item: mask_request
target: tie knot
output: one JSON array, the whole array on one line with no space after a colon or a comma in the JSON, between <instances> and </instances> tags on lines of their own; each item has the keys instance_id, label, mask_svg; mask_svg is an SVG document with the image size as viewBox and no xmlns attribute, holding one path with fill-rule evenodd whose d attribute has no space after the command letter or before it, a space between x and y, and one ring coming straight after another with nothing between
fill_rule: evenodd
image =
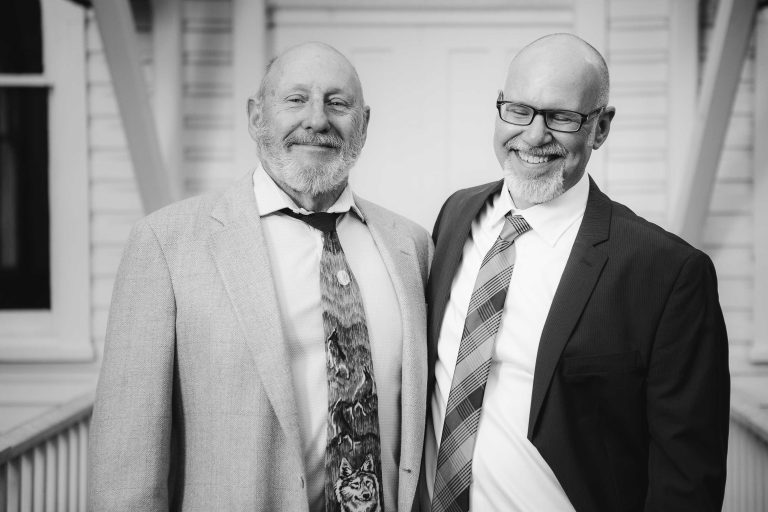
<instances>
[{"instance_id":1,"label":"tie knot","mask_svg":"<svg viewBox=\"0 0 768 512\"><path fill-rule=\"evenodd\" d=\"M521 215L512 215L511 213L506 215L506 221L499 236L503 240L510 242L514 241L519 236L530 230L531 228L527 221Z\"/></svg>"},{"instance_id":2,"label":"tie knot","mask_svg":"<svg viewBox=\"0 0 768 512\"><path fill-rule=\"evenodd\" d=\"M317 229L325 233L329 233L335 231L337 218L343 214L339 213L317 212L306 214L302 214L295 212L289 208L283 208L280 212L300 220Z\"/></svg>"}]
</instances>

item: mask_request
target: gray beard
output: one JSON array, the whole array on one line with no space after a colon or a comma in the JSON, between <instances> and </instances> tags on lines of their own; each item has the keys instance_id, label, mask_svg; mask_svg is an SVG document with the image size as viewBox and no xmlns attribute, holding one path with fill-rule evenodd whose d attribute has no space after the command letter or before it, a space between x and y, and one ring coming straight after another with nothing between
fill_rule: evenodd
<instances>
[{"instance_id":1,"label":"gray beard","mask_svg":"<svg viewBox=\"0 0 768 512\"><path fill-rule=\"evenodd\" d=\"M532 176L522 175L515 171L509 160L515 156L510 155L504 163L504 175L506 184L513 198L519 198L531 204L540 204L548 202L563 194L564 192L564 177L563 172L565 165L565 161L560 168L552 172L537 176Z\"/></svg>"},{"instance_id":2,"label":"gray beard","mask_svg":"<svg viewBox=\"0 0 768 512\"><path fill-rule=\"evenodd\" d=\"M331 161L308 166L302 166L295 161L282 144L274 140L269 129L265 124L259 123L257 127L257 144L259 155L264 165L288 187L293 191L314 196L340 189L347 183L350 170L357 160L362 149L363 144L361 131L354 136L349 142L342 142L338 155Z\"/></svg>"}]
</instances>

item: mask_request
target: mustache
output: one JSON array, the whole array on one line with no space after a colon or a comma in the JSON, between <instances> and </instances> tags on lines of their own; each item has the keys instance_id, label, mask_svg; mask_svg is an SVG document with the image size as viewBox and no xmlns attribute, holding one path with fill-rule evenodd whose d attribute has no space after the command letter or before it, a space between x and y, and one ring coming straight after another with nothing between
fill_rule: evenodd
<instances>
[{"instance_id":1,"label":"mustache","mask_svg":"<svg viewBox=\"0 0 768 512\"><path fill-rule=\"evenodd\" d=\"M522 151L537 156L549 156L551 155L563 157L567 156L567 151L561 144L556 141L550 142L540 146L532 146L522 141L516 137L506 142L503 146L509 151Z\"/></svg>"},{"instance_id":2,"label":"mustache","mask_svg":"<svg viewBox=\"0 0 768 512\"><path fill-rule=\"evenodd\" d=\"M284 139L284 144L286 148L296 144L322 146L330 147L338 149L342 147L344 141L339 136L332 134L308 133L292 133Z\"/></svg>"}]
</instances>

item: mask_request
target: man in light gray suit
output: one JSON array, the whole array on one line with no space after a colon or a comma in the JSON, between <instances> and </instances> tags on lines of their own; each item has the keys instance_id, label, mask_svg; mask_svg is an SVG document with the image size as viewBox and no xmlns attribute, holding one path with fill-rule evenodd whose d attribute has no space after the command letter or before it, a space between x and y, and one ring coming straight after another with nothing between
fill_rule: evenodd
<instances>
[{"instance_id":1,"label":"man in light gray suit","mask_svg":"<svg viewBox=\"0 0 768 512\"><path fill-rule=\"evenodd\" d=\"M314 511L340 507L344 510L411 510L420 469L426 402L425 284L433 246L425 229L351 193L347 176L365 142L369 113L355 69L338 51L321 43L307 43L288 50L271 64L258 92L248 103L249 130L258 146L261 164L227 192L192 198L161 209L135 224L117 274L91 430L89 507L94 510ZM328 334L328 279L345 291L359 285L367 359L361 369L354 365L363 360L344 343L344 329ZM328 275L318 264L325 259L328 233L295 218L313 212L327 212L349 268ZM352 396L329 403L330 395L338 396L341 381L355 377ZM378 428L364 434L355 429L378 414ZM357 451L375 437L376 456ZM343 316L353 307L344 306L336 312Z\"/></svg>"}]
</instances>

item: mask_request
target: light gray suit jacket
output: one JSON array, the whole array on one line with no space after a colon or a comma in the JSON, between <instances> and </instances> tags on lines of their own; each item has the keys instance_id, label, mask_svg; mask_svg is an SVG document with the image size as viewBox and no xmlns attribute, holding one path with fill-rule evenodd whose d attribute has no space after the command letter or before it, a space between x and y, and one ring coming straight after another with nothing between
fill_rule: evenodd
<instances>
[{"instance_id":1,"label":"light gray suit jacket","mask_svg":"<svg viewBox=\"0 0 768 512\"><path fill-rule=\"evenodd\" d=\"M115 283L102 368L91 427L89 457L89 509L116 511L170 510L233 511L308 511L303 462L291 373L267 251L250 174L225 193L192 198L159 210L136 224L132 232ZM388 270L398 298L403 328L400 467L397 510L411 510L420 469L424 428L427 378L425 285L433 246L424 228L356 196L375 243Z\"/></svg>"}]
</instances>

